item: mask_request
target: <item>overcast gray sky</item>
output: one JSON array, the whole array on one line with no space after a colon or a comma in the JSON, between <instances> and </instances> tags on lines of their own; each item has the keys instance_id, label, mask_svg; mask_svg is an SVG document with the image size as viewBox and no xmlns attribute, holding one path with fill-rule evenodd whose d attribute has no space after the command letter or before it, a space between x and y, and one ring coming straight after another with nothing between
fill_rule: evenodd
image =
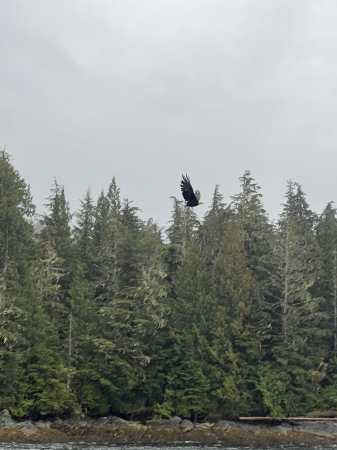
<instances>
[{"instance_id":1,"label":"overcast gray sky","mask_svg":"<svg viewBox=\"0 0 337 450\"><path fill-rule=\"evenodd\" d=\"M199 188L206 204L197 208L201 218L209 207L215 185L219 184L226 203L240 191L239 178L248 169L261 189L266 210L273 219L280 213L287 179L301 183L311 208L319 214L329 201L337 201L337 2L333 0L8 0L0 0L0 147L5 147L12 156L14 165L29 185L39 212L43 211L44 199L49 196L54 177L64 187L72 212L76 210L88 187L96 200L102 188L106 191L114 174L122 195L143 210L142 218L153 218L163 225L170 219L172 206L170 195L180 198L179 181L182 173L189 173L194 188Z\"/></svg>"}]
</instances>

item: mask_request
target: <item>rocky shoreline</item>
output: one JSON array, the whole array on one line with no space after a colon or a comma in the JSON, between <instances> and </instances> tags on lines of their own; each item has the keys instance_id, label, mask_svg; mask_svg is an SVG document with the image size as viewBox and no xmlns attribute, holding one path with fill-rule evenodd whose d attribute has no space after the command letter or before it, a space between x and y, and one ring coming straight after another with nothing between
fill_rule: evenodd
<instances>
[{"instance_id":1,"label":"rocky shoreline","mask_svg":"<svg viewBox=\"0 0 337 450\"><path fill-rule=\"evenodd\" d=\"M112 416L95 419L84 417L74 417L67 419L58 419L51 421L15 421L7 410L0 412L0 442L23 442L27 443L66 442L82 442L102 444L166 444L182 442L209 444L237 445L244 444L311 444L330 445L337 444L337 422L327 419L323 421L308 420L295 422L290 419L281 421L245 423L238 421L221 420L215 423L196 423L176 417L169 419L152 420L145 423L124 420L118 417Z\"/></svg>"}]
</instances>

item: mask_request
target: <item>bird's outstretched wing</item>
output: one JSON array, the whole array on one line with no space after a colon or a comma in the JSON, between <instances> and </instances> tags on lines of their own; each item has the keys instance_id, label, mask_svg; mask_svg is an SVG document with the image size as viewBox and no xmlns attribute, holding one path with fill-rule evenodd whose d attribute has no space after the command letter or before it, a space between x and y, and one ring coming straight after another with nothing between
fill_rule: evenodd
<instances>
[{"instance_id":1,"label":"bird's outstretched wing","mask_svg":"<svg viewBox=\"0 0 337 450\"><path fill-rule=\"evenodd\" d=\"M189 177L186 175L182 175L182 179L181 184L180 182L182 194L186 202L193 201L198 201L198 200L191 185ZM199 199L200 197L200 192L199 194Z\"/></svg>"}]
</instances>

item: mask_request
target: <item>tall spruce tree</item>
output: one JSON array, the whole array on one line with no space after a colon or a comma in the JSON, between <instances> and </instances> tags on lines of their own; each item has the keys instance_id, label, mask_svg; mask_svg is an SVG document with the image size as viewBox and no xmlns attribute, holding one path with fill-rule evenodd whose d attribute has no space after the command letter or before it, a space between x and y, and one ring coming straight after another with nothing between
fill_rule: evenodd
<instances>
[{"instance_id":1,"label":"tall spruce tree","mask_svg":"<svg viewBox=\"0 0 337 450\"><path fill-rule=\"evenodd\" d=\"M66 366L67 356L69 329L71 323L69 319L71 315L69 300L69 290L73 274L75 258L75 251L71 233L71 216L69 205L66 199L64 188L55 180L51 190L51 194L46 205L47 211L43 216L41 222L42 228L39 234L39 241L41 250L47 253L47 258L52 257L59 265L56 271L60 276L53 286L57 292L57 296L52 296L52 306L51 310L53 323L59 335L62 345L62 354L60 355L63 366ZM52 266L54 270L56 266ZM67 324L68 328L64 325Z\"/></svg>"},{"instance_id":2,"label":"tall spruce tree","mask_svg":"<svg viewBox=\"0 0 337 450\"><path fill-rule=\"evenodd\" d=\"M33 225L27 220L34 215L35 211L29 187L12 164L10 155L5 150L1 150L0 153L0 270L5 270L4 275L6 277L6 266L13 263L21 273L29 265L29 261L33 247Z\"/></svg>"},{"instance_id":3,"label":"tall spruce tree","mask_svg":"<svg viewBox=\"0 0 337 450\"><path fill-rule=\"evenodd\" d=\"M34 256L33 225L27 221L34 213L34 207L29 187L11 163L11 158L5 150L0 150L0 157L0 398L0 407L9 409L14 412L15 405L22 392L21 387L24 375L24 369L20 363L25 342L23 334L23 324L25 313L20 297L23 291L23 286L28 273L28 269Z\"/></svg>"},{"instance_id":4,"label":"tall spruce tree","mask_svg":"<svg viewBox=\"0 0 337 450\"><path fill-rule=\"evenodd\" d=\"M327 307L327 311L329 315L329 319L325 323L326 328L332 330L332 342L330 343L330 347L333 351L334 356L337 357L337 221L336 210L330 202L324 210L318 222L317 229L317 237L322 252L324 273L320 281L320 294L326 299Z\"/></svg>"},{"instance_id":5,"label":"tall spruce tree","mask_svg":"<svg viewBox=\"0 0 337 450\"><path fill-rule=\"evenodd\" d=\"M55 179L54 184L51 189L51 194L48 198L48 203L45 205L48 212L44 214L41 220L42 229L39 235L39 239L44 247L49 248L55 251L59 262L62 266L63 276L59 279L61 300L66 310L69 306L67 301L69 288L71 281L74 259L75 261L74 246L71 233L71 216L69 205L66 199L64 189ZM60 329L62 330L62 325Z\"/></svg>"},{"instance_id":6,"label":"tall spruce tree","mask_svg":"<svg viewBox=\"0 0 337 450\"><path fill-rule=\"evenodd\" d=\"M75 247L77 256L83 265L85 266L89 276L93 270L93 256L94 234L94 219L95 209L92 198L90 189L88 189L83 200L81 202L79 211L76 214L76 223L74 227L73 233L75 241Z\"/></svg>"},{"instance_id":7,"label":"tall spruce tree","mask_svg":"<svg viewBox=\"0 0 337 450\"><path fill-rule=\"evenodd\" d=\"M272 406L275 411L283 410L283 414L294 414L303 413L306 408L312 407L315 401L312 388L314 383L313 376L318 366L325 356L322 341L325 332L320 326L321 321L326 317L322 306L323 302L317 291L317 284L322 272L322 261L320 251L313 228L316 220L315 214L310 210L301 187L298 183L289 181L287 186L286 199L279 223L279 236L276 252L279 263L277 272L278 288L280 298L279 308L275 309L279 319L279 341L274 342L273 353L277 363L277 380L273 379L273 385L278 382L283 385L282 404Z\"/></svg>"},{"instance_id":8,"label":"tall spruce tree","mask_svg":"<svg viewBox=\"0 0 337 450\"><path fill-rule=\"evenodd\" d=\"M95 263L97 268L96 285L96 298L99 314L99 335L95 342L97 353L102 355L101 367L102 379L109 391L106 397L108 402L117 406L125 412L132 412L140 398L136 392L139 382L144 376L144 369L149 360L144 343L149 333L154 331L154 327L162 325L163 308L160 300L165 297L167 289L164 275L160 267L153 264L157 257L155 253L151 255L151 248L152 244L149 240L149 233L137 215L138 209L127 200L122 203L119 198L120 194L114 178L108 192L105 202L101 201L107 216L103 238L96 249Z\"/></svg>"},{"instance_id":9,"label":"tall spruce tree","mask_svg":"<svg viewBox=\"0 0 337 450\"><path fill-rule=\"evenodd\" d=\"M93 241L94 249L95 281L98 295L103 303L120 290L121 286L121 269L120 256L122 236L121 209L121 205L119 188L117 187L115 178L114 177L108 189L108 193L105 197L103 190L101 193L95 210L94 231L94 237Z\"/></svg>"},{"instance_id":10,"label":"tall spruce tree","mask_svg":"<svg viewBox=\"0 0 337 450\"><path fill-rule=\"evenodd\" d=\"M178 201L175 197L172 197L173 203L172 219L169 226L166 230L166 234L168 239L168 243L166 247L166 259L168 266L169 276L175 272L182 259L184 253L193 243L200 233L200 224L193 209L185 206L182 201Z\"/></svg>"},{"instance_id":11,"label":"tall spruce tree","mask_svg":"<svg viewBox=\"0 0 337 450\"><path fill-rule=\"evenodd\" d=\"M54 183L51 189L51 194L48 198L48 203L45 205L49 213L44 214L41 221L43 228L40 235L49 242L56 251L58 256L64 260L65 267L70 267L73 259L73 249L70 224L72 216L70 212L69 205L65 197L64 187L59 185L55 178Z\"/></svg>"},{"instance_id":12,"label":"tall spruce tree","mask_svg":"<svg viewBox=\"0 0 337 450\"><path fill-rule=\"evenodd\" d=\"M50 320L46 300L47 292L51 288L48 284L52 281L46 273L45 260L41 259L31 263L20 299L24 313L21 332L25 342L23 347L22 362L24 369L24 377L17 393L17 399L13 413L18 416L24 417L28 415L35 417L42 415L59 414L72 409L75 401L66 393L66 366L62 354L62 347L54 322Z\"/></svg>"},{"instance_id":13,"label":"tall spruce tree","mask_svg":"<svg viewBox=\"0 0 337 450\"><path fill-rule=\"evenodd\" d=\"M211 355L222 372L222 379L217 391L220 401L220 409L231 417L244 413L250 413L253 408L254 391L253 386L257 378L256 369L260 361L261 331L260 323L262 305L256 287L257 283L248 264L248 260L244 246L244 235L236 223L229 223L226 228L217 257L214 262L212 273L212 320L210 324L211 342Z\"/></svg>"},{"instance_id":14,"label":"tall spruce tree","mask_svg":"<svg viewBox=\"0 0 337 450\"><path fill-rule=\"evenodd\" d=\"M323 266L323 273L319 281L319 288L318 292L325 298L325 310L327 314L326 320L321 322L320 327L327 332L325 343L327 357L323 362L319 364L314 374L315 390L317 393L317 409L324 410L328 409L333 410L337 408L337 397L336 393L337 379L337 222L336 209L330 201L326 206L317 223L316 232L318 242L322 252Z\"/></svg>"},{"instance_id":15,"label":"tall spruce tree","mask_svg":"<svg viewBox=\"0 0 337 450\"><path fill-rule=\"evenodd\" d=\"M108 200L105 195L103 190L102 190L97 201L95 208L93 230L93 241L95 249L99 248L103 244L106 242L107 238L109 222L109 204Z\"/></svg>"},{"instance_id":16,"label":"tall spruce tree","mask_svg":"<svg viewBox=\"0 0 337 450\"><path fill-rule=\"evenodd\" d=\"M223 202L223 196L220 194L218 185L216 185L214 192L211 206L209 211L205 215L201 228L203 248L204 254L208 261L208 262L212 262L218 253L225 229L227 221L230 219L230 211Z\"/></svg>"},{"instance_id":17,"label":"tall spruce tree","mask_svg":"<svg viewBox=\"0 0 337 450\"><path fill-rule=\"evenodd\" d=\"M167 360L165 367L166 380L164 386L163 401L155 407L156 412L168 416L175 414L196 418L198 414L210 412L216 408L217 402L214 385L211 384L211 380L216 378L217 368L211 365L209 359L208 327L211 319L209 315L210 307L209 300L209 275L206 269L201 247L199 243L195 242L184 252L181 264L178 268L174 277L174 290L170 305L171 313L169 317L169 340L170 350L166 352Z\"/></svg>"},{"instance_id":18,"label":"tall spruce tree","mask_svg":"<svg viewBox=\"0 0 337 450\"><path fill-rule=\"evenodd\" d=\"M165 327L170 309L167 299L169 289L162 251L163 245L158 227L151 221L142 226L141 235L139 242L139 271L134 284L123 289L120 293L121 300L129 302L129 315L132 325L131 330L134 342L139 342L141 351L146 358L146 364L142 363L142 370L134 387L125 398L128 402L130 411L145 411L154 406L162 392L160 381L163 377L161 370L164 356L162 350L165 340Z\"/></svg>"},{"instance_id":19,"label":"tall spruce tree","mask_svg":"<svg viewBox=\"0 0 337 450\"><path fill-rule=\"evenodd\" d=\"M235 215L240 228L244 234L244 245L248 260L249 265L255 277L261 286L268 283L270 261L272 252L273 238L272 226L270 225L268 217L262 203L262 195L260 192L260 188L252 177L250 171L245 171L244 175L240 177L241 187L241 192L232 197L231 208Z\"/></svg>"},{"instance_id":20,"label":"tall spruce tree","mask_svg":"<svg viewBox=\"0 0 337 450\"><path fill-rule=\"evenodd\" d=\"M67 370L67 389L68 393L73 393L78 404L83 412L89 413L95 411L96 405L100 396L99 385L97 382L98 375L97 368L98 370L95 341L98 335L98 313L97 306L94 300L94 295L95 291L92 283L86 279L84 266L79 263L75 269L74 275L69 292L70 311L69 322Z\"/></svg>"},{"instance_id":21,"label":"tall spruce tree","mask_svg":"<svg viewBox=\"0 0 337 450\"><path fill-rule=\"evenodd\" d=\"M7 262L6 269L2 271L3 273L0 277L0 407L8 409L15 413L16 400L21 397L22 385L24 378L24 369L20 363L24 344L24 338L22 335L24 312L18 302L18 298L22 290L17 273L14 267Z\"/></svg>"},{"instance_id":22,"label":"tall spruce tree","mask_svg":"<svg viewBox=\"0 0 337 450\"><path fill-rule=\"evenodd\" d=\"M278 248L281 273L281 298L282 342L289 344L299 339L298 333L300 332L304 347L307 348L307 339L306 332L315 334L315 325L318 325L322 317L320 305L322 299L316 296L315 289L319 278L322 273L322 260L321 255L314 231L316 216L310 211L300 184L289 181L284 209L279 222L280 235Z\"/></svg>"},{"instance_id":23,"label":"tall spruce tree","mask_svg":"<svg viewBox=\"0 0 337 450\"><path fill-rule=\"evenodd\" d=\"M241 231L244 239L244 248L248 265L256 282L254 288L255 289L254 296L258 305L257 310L260 315L259 320L255 323L260 340L260 359L268 358L270 342L273 333L270 324L272 320L272 311L274 307L277 294L271 281L275 269L276 261L275 255L273 250L275 245L275 236L273 228L270 223L262 202L262 195L260 192L260 188L252 177L250 171L245 171L244 175L240 177L241 187L241 192L233 197L230 207L233 214L231 220L235 222Z\"/></svg>"}]
</instances>

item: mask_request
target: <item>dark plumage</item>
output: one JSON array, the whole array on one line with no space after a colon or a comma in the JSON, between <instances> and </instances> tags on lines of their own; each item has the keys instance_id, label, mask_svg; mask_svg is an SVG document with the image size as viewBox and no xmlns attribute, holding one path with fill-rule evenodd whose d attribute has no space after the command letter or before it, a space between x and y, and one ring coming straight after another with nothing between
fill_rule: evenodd
<instances>
[{"instance_id":1,"label":"dark plumage","mask_svg":"<svg viewBox=\"0 0 337 450\"><path fill-rule=\"evenodd\" d=\"M186 202L186 206L192 207L199 206L197 205L204 203L200 201L200 191L198 190L194 191L191 185L189 177L186 175L182 175L181 188L182 194Z\"/></svg>"}]
</instances>

